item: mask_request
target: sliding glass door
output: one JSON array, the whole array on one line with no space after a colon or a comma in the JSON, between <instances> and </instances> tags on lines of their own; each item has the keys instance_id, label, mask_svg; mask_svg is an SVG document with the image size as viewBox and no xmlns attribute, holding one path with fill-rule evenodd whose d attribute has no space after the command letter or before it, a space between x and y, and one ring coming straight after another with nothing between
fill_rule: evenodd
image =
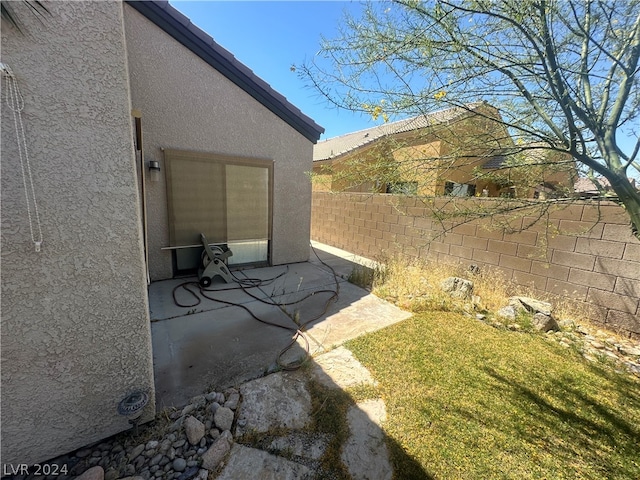
<instances>
[{"instance_id":1,"label":"sliding glass door","mask_svg":"<svg viewBox=\"0 0 640 480\"><path fill-rule=\"evenodd\" d=\"M200 233L204 233L209 243L226 245L234 252L228 264L242 264L269 263L269 243L271 236L271 191L273 161L177 150L165 150L170 243L174 250L175 273L184 273L197 268L202 250L200 246Z\"/></svg>"}]
</instances>

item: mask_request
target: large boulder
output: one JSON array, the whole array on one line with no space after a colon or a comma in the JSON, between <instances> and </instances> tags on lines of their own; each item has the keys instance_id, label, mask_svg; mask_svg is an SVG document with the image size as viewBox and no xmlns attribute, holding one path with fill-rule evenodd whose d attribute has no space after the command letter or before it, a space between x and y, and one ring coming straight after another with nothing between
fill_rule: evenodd
<instances>
[{"instance_id":1,"label":"large boulder","mask_svg":"<svg viewBox=\"0 0 640 480\"><path fill-rule=\"evenodd\" d=\"M545 332L552 331L558 331L559 327L556 321L552 316L548 315L539 312L534 314L532 320L532 324L535 329L539 331Z\"/></svg>"},{"instance_id":2,"label":"large boulder","mask_svg":"<svg viewBox=\"0 0 640 480\"><path fill-rule=\"evenodd\" d=\"M553 308L550 303L527 297L515 296L509 298L509 306L513 308L516 312L524 312L532 314L532 325L536 330L545 332L552 331L558 331L559 327L557 322L553 317L552 312Z\"/></svg>"},{"instance_id":3,"label":"large boulder","mask_svg":"<svg viewBox=\"0 0 640 480\"><path fill-rule=\"evenodd\" d=\"M441 282L440 286L442 290L450 295L451 297L458 298L465 300L470 300L472 296L474 285L472 281L457 277L449 277Z\"/></svg>"},{"instance_id":4,"label":"large boulder","mask_svg":"<svg viewBox=\"0 0 640 480\"><path fill-rule=\"evenodd\" d=\"M537 313L541 313L548 316L552 316L552 306L550 303L538 300L528 297L517 296L509 297L509 305L513 306L517 311L525 311L533 314Z\"/></svg>"}]
</instances>

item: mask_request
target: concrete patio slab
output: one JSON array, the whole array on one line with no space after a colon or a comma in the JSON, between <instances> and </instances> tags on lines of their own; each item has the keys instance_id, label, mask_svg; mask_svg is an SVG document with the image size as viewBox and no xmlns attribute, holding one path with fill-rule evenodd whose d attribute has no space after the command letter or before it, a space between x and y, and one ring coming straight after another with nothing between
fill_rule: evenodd
<instances>
[{"instance_id":1,"label":"concrete patio slab","mask_svg":"<svg viewBox=\"0 0 640 480\"><path fill-rule=\"evenodd\" d=\"M209 299L199 293L200 289L196 277L188 277L161 281L152 283L149 289L150 316L152 321L161 320L183 316L189 314L213 310L227 307L227 304ZM255 300L248 295L236 284L227 284L215 277L211 286L204 290L206 295L213 298L219 298L227 302L244 304ZM261 298L267 297L265 293L256 287L246 289L251 293ZM187 305L183 307L176 304L173 294L175 288L175 298L179 304ZM198 295L197 299L190 291L194 292Z\"/></svg>"},{"instance_id":2,"label":"concrete patio slab","mask_svg":"<svg viewBox=\"0 0 640 480\"><path fill-rule=\"evenodd\" d=\"M334 270L339 277L347 279L355 268L364 267L372 269L376 268L378 264L376 261L354 254L338 248L312 241L311 244L311 253L309 262L322 268L328 271Z\"/></svg>"},{"instance_id":3,"label":"concrete patio slab","mask_svg":"<svg viewBox=\"0 0 640 480\"><path fill-rule=\"evenodd\" d=\"M311 471L305 466L268 453L262 450L252 448L237 444L233 444L227 464L217 478L219 480L235 480L244 479L267 480L302 480L314 478Z\"/></svg>"},{"instance_id":4,"label":"concrete patio slab","mask_svg":"<svg viewBox=\"0 0 640 480\"><path fill-rule=\"evenodd\" d=\"M239 273L249 278L251 277L263 280L273 278L283 273L284 275L276 279L272 283L259 287L265 294L271 297L302 292L306 292L316 289L335 288L336 279L332 275L328 275L327 271L310 262L305 262L281 266L267 267L249 270L244 270ZM346 281L338 276L337 281L341 283Z\"/></svg>"},{"instance_id":5,"label":"concrete patio slab","mask_svg":"<svg viewBox=\"0 0 640 480\"><path fill-rule=\"evenodd\" d=\"M240 289L229 290L230 285L218 282L211 286L217 291L206 293L214 298L242 306L232 306L203 298L198 306L180 308L174 304L172 290L186 279L177 279L151 283L149 291L157 408L184 405L192 397L211 387L222 389L259 377L273 370L278 353L290 343L296 327L294 320L306 326L306 337L309 342L311 355L325 352L349 339L408 318L410 314L370 294L365 290L336 277L328 267L319 262L312 251L314 261L289 265L241 270L233 273L239 278L276 279L266 284L249 290L260 302ZM338 266L341 271L350 272L357 263L324 251L319 244L315 249L323 260ZM304 356L305 342L299 338L297 344L285 355L287 362ZM187 293L179 291L179 300L191 306L195 299ZM338 282L339 298L328 304L328 310L321 316ZM290 329L283 329L259 322L252 316ZM277 306L299 300L313 292L313 294L296 305ZM261 301L274 302L279 305L262 303ZM319 316L316 321L306 323Z\"/></svg>"},{"instance_id":6,"label":"concrete patio slab","mask_svg":"<svg viewBox=\"0 0 640 480\"><path fill-rule=\"evenodd\" d=\"M241 308L228 306L220 309L188 315L152 323L152 336L157 405L158 410L170 406L183 406L192 397L201 393L209 386L229 386L263 375L273 363L277 353L291 341L292 331L257 322L250 314ZM293 325L291 320L278 308L255 301L249 304L251 311L262 319L281 325Z\"/></svg>"},{"instance_id":7,"label":"concrete patio slab","mask_svg":"<svg viewBox=\"0 0 640 480\"><path fill-rule=\"evenodd\" d=\"M353 356L352 352L341 346L324 354L315 357L311 370L313 377L322 384L330 388L339 388L344 389L362 384L376 385L376 383L368 370Z\"/></svg>"},{"instance_id":8,"label":"concrete patio slab","mask_svg":"<svg viewBox=\"0 0 640 480\"><path fill-rule=\"evenodd\" d=\"M239 387L243 402L238 415L237 424L234 436L239 437L248 432L264 433L274 429L293 429L300 430L305 428L311 420L311 398L306 386L306 376L300 371L292 372L278 372L250 381Z\"/></svg>"},{"instance_id":9,"label":"concrete patio slab","mask_svg":"<svg viewBox=\"0 0 640 480\"><path fill-rule=\"evenodd\" d=\"M381 424L386 418L386 409L383 400L379 399L362 401L349 409L347 416L350 432L350 436L343 448L341 457L349 472L354 480L390 480L393 476L393 470L391 466L385 441L385 435L381 428Z\"/></svg>"},{"instance_id":10,"label":"concrete patio slab","mask_svg":"<svg viewBox=\"0 0 640 480\"><path fill-rule=\"evenodd\" d=\"M350 283L341 284L340 294L337 302L331 305L329 310L324 317L310 325L305 332L310 340L312 355L326 352L348 340L355 338L365 333L372 332L406 319L410 317L412 313L404 311L393 305L381 299Z\"/></svg>"}]
</instances>

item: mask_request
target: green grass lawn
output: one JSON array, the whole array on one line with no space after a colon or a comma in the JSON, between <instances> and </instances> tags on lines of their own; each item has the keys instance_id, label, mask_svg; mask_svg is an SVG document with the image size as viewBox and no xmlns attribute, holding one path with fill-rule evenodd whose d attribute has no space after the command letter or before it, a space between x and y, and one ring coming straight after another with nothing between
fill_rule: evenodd
<instances>
[{"instance_id":1,"label":"green grass lawn","mask_svg":"<svg viewBox=\"0 0 640 480\"><path fill-rule=\"evenodd\" d=\"M589 363L573 350L563 347L539 334L518 333L493 328L481 322L454 313L430 312L352 341L346 345L371 372L380 385L379 392L386 404L388 417L385 426L397 478L478 479L640 479L640 380L625 374L618 374L607 364Z\"/></svg>"}]
</instances>

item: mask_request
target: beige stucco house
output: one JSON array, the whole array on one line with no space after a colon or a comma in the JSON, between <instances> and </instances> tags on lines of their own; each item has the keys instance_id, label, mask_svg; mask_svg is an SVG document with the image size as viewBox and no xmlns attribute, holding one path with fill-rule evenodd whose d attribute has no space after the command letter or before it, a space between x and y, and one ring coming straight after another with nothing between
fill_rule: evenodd
<instances>
[{"instance_id":1,"label":"beige stucco house","mask_svg":"<svg viewBox=\"0 0 640 480\"><path fill-rule=\"evenodd\" d=\"M572 168L549 168L548 151L528 146L516 146L502 121L498 109L486 103L479 102L445 109L419 116L381 125L318 142L314 149L314 190L386 193L400 193L427 196L453 195L458 196L512 196L532 198L561 186L570 186ZM526 163L544 165L534 178L530 178L533 171L529 166L522 168L508 167L512 157Z\"/></svg>"},{"instance_id":2,"label":"beige stucco house","mask_svg":"<svg viewBox=\"0 0 640 480\"><path fill-rule=\"evenodd\" d=\"M119 401L137 390L150 395L141 421L151 419L155 413L152 353L147 294L148 280L169 278L192 267L198 249L190 246L202 231L214 241L228 243L237 253L236 262L279 264L308 259L311 188L304 173L312 169L312 149L323 130L166 2L101 2L46 2L49 13L40 21L21 2L14 5L22 24L22 34L3 21L2 36L3 97L2 120L2 332L2 463L39 463L130 428L129 420L117 412ZM19 87L25 106L19 113L8 107L9 84ZM24 144L20 128L14 128L20 118L24 126Z\"/></svg>"}]
</instances>

